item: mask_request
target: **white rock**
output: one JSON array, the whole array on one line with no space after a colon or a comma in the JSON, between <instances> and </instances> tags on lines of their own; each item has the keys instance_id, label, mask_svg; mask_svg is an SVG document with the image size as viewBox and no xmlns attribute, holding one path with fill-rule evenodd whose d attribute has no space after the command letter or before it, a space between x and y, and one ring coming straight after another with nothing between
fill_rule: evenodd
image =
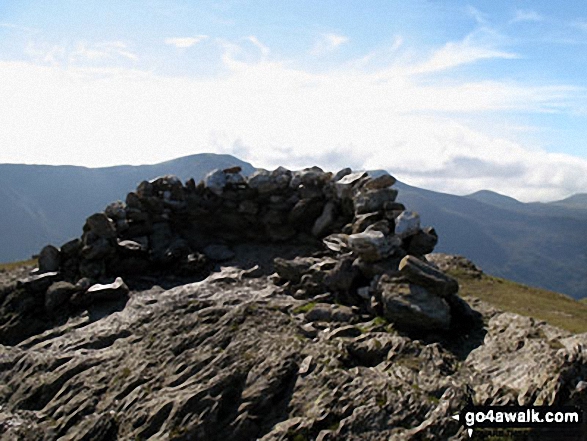
<instances>
[{"instance_id":1,"label":"white rock","mask_svg":"<svg viewBox=\"0 0 587 441\"><path fill-rule=\"evenodd\" d=\"M403 238L415 234L419 231L420 227L420 218L417 212L410 211L403 211L395 220L395 234Z\"/></svg>"}]
</instances>

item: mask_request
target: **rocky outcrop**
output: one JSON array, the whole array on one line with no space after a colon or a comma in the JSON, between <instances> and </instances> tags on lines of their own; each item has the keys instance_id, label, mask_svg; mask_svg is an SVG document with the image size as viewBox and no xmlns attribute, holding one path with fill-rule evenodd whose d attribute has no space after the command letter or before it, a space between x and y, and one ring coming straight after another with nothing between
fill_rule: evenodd
<instances>
[{"instance_id":1,"label":"rocky outcrop","mask_svg":"<svg viewBox=\"0 0 587 441\"><path fill-rule=\"evenodd\" d=\"M470 401L476 404L579 404L587 398L583 380L587 372L587 335L572 335L532 319L495 311L475 301L487 324L485 328L443 339L414 339L381 318L374 318L359 308L291 298L284 288L271 283L271 275L249 278L240 267L226 267L202 281L166 290L159 287L134 292L123 310L97 320L83 314L62 325L10 347L0 346L0 433L5 440L125 440L129 439L218 440L465 440L470 437L452 417ZM551 438L525 433L535 439L563 439L559 432Z\"/></svg>"}]
</instances>

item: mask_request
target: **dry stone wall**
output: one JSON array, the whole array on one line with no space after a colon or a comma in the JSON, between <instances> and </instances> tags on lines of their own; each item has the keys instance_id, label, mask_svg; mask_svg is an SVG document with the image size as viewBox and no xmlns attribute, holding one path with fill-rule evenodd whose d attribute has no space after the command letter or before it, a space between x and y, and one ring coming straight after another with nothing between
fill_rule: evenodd
<instances>
[{"instance_id":1,"label":"dry stone wall","mask_svg":"<svg viewBox=\"0 0 587 441\"><path fill-rule=\"evenodd\" d=\"M56 277L69 283L47 290L45 303L48 310L56 311L60 304L112 298L129 291L121 277L162 273L183 276L205 276L214 262L233 258L231 244L246 242L291 242L312 243L325 250L322 257L300 257L294 260L276 259L274 265L284 290L297 297L331 296L334 301L363 308L371 313L383 315L399 327L424 331L449 330L473 320L475 315L457 295L458 283L427 262L424 256L433 251L438 239L433 228L421 228L419 215L408 210L396 200L395 178L385 172L377 175L345 169L335 174L314 167L295 172L281 167L271 171L259 169L250 176L243 176L239 167L211 171L198 185L193 179L183 184L176 176L166 176L140 183L135 191L128 194L125 202L117 201L87 219L81 237L63 244L60 249L48 245L40 253L38 278Z\"/></svg>"}]
</instances>

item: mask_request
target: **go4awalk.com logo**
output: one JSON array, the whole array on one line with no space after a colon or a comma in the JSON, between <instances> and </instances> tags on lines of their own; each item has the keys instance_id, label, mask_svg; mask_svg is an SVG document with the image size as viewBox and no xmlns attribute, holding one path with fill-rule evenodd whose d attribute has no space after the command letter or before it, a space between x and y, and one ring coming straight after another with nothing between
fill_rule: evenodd
<instances>
[{"instance_id":1,"label":"go4awalk.com logo","mask_svg":"<svg viewBox=\"0 0 587 441\"><path fill-rule=\"evenodd\" d=\"M501 429L516 428L544 428L574 430L580 431L584 422L584 415L580 408L569 406L558 407L548 406L467 406L460 413L451 417L460 422L466 429L471 438L475 428Z\"/></svg>"}]
</instances>

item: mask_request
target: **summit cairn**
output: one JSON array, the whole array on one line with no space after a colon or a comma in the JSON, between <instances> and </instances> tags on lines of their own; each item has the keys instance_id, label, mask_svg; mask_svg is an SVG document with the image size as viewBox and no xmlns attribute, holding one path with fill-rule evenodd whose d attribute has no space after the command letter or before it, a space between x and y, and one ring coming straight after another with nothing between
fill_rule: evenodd
<instances>
[{"instance_id":1,"label":"summit cairn","mask_svg":"<svg viewBox=\"0 0 587 441\"><path fill-rule=\"evenodd\" d=\"M316 296L363 310L370 314L383 316L398 328L410 331L447 331L472 324L476 315L457 294L459 284L428 261L425 256L433 251L438 239L434 228L421 228L420 216L397 201L396 179L386 172L353 172L349 167L333 174L316 167L293 171L280 167L272 171L259 169L250 176L242 176L239 166L227 169L212 171L198 184L192 179L183 184L176 176L165 176L142 182L123 201L116 201L86 220L81 238L69 241L60 248L44 247L40 272L57 271L60 279L77 287L78 292L58 298L63 310L70 300L73 307L128 294L128 289L116 289L108 296L95 296L95 284L123 283L121 278L169 276L205 278L217 262L234 260L233 246L240 243L306 244L314 247L318 257L275 258L274 267L283 290L297 298L312 298ZM46 302L51 315L58 314L54 299L56 290L52 289Z\"/></svg>"}]
</instances>

